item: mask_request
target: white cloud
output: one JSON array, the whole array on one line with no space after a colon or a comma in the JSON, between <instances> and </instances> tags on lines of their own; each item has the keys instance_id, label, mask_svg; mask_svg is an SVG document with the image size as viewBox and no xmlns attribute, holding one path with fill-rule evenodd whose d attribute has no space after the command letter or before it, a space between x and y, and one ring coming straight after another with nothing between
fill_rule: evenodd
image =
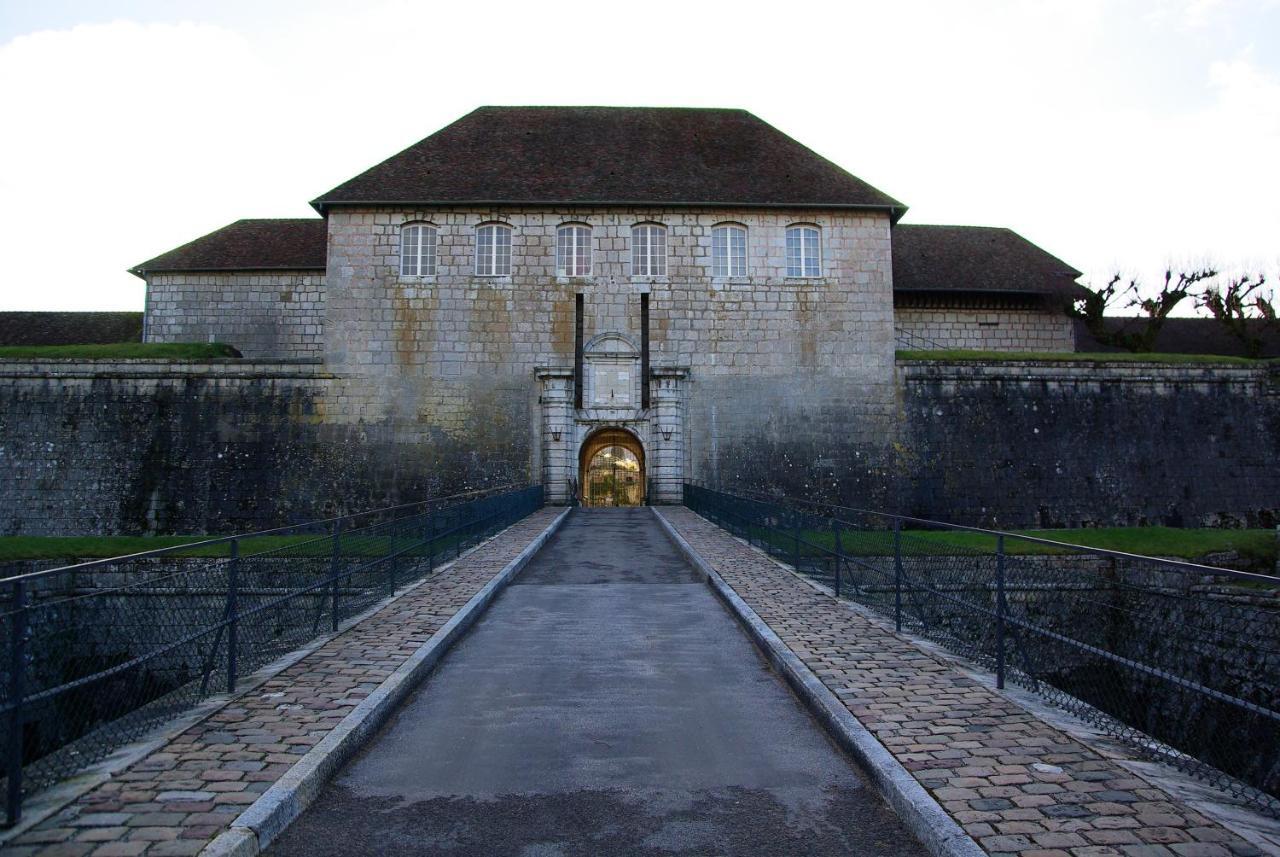
<instances>
[{"instance_id":1,"label":"white cloud","mask_svg":"<svg viewBox=\"0 0 1280 857\"><path fill-rule=\"evenodd\" d=\"M1269 3L1183 2L1167 6L1167 23L1127 4L1057 0L1046 3L815 3L782 9L713 3L649 3L642 7L566 2L553 7L530 3L430 4L385 0L318 12L295 6L287 16L231 24L118 22L30 34L0 46L0 111L9 132L0 136L0 234L5 235L7 279L0 281L0 308L141 308L142 287L124 268L239 217L307 215L307 200L485 102L744 106L911 206L910 221L1006 224L1098 277L1117 267L1153 276L1166 259L1278 260L1280 100L1276 71L1227 31L1268 43L1247 25Z\"/></svg>"}]
</instances>

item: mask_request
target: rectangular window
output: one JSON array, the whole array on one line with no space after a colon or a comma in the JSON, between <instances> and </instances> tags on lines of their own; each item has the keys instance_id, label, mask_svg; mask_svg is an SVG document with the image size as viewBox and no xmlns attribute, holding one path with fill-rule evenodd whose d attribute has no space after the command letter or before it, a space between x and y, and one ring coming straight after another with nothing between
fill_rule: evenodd
<instances>
[{"instance_id":1,"label":"rectangular window","mask_svg":"<svg viewBox=\"0 0 1280 857\"><path fill-rule=\"evenodd\" d=\"M400 272L402 276L434 276L436 272L436 254L437 232L436 227L426 224L407 224L401 227L401 237Z\"/></svg>"},{"instance_id":2,"label":"rectangular window","mask_svg":"<svg viewBox=\"0 0 1280 857\"><path fill-rule=\"evenodd\" d=\"M418 232L416 228L410 227L403 227L401 234L401 275L408 276L418 276Z\"/></svg>"},{"instance_id":3,"label":"rectangular window","mask_svg":"<svg viewBox=\"0 0 1280 857\"><path fill-rule=\"evenodd\" d=\"M478 227L476 235L476 261L475 272L477 276L511 276L511 228L501 224L490 224Z\"/></svg>"},{"instance_id":4,"label":"rectangular window","mask_svg":"<svg viewBox=\"0 0 1280 857\"><path fill-rule=\"evenodd\" d=\"M557 276L581 277L590 275L592 266L591 229L586 226L571 225L560 227L557 232Z\"/></svg>"},{"instance_id":5,"label":"rectangular window","mask_svg":"<svg viewBox=\"0 0 1280 857\"><path fill-rule=\"evenodd\" d=\"M632 276L666 276L666 229L658 225L641 225L633 228L632 237L633 261Z\"/></svg>"},{"instance_id":6,"label":"rectangular window","mask_svg":"<svg viewBox=\"0 0 1280 857\"><path fill-rule=\"evenodd\" d=\"M819 277L821 273L821 254L819 229L813 227L796 226L787 228L786 237L786 276L795 278L806 277Z\"/></svg>"},{"instance_id":7,"label":"rectangular window","mask_svg":"<svg viewBox=\"0 0 1280 857\"><path fill-rule=\"evenodd\" d=\"M712 277L747 277L746 258L746 228L739 226L728 225L714 227L712 231Z\"/></svg>"}]
</instances>

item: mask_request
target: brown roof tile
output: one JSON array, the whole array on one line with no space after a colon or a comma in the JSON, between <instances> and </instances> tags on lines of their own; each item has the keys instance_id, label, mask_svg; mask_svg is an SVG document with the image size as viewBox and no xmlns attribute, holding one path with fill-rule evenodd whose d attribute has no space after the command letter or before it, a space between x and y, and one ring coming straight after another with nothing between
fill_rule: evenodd
<instances>
[{"instance_id":1,"label":"brown roof tile","mask_svg":"<svg viewBox=\"0 0 1280 857\"><path fill-rule=\"evenodd\" d=\"M891 235L894 292L992 292L1034 294L1073 297L1081 293L1082 287L1073 281L1082 273L1009 229L993 227L897 224Z\"/></svg>"},{"instance_id":2,"label":"brown roof tile","mask_svg":"<svg viewBox=\"0 0 1280 857\"><path fill-rule=\"evenodd\" d=\"M237 221L132 268L131 272L139 276L163 271L298 270L323 270L326 266L327 225L325 219L317 218L299 219L245 219Z\"/></svg>"},{"instance_id":3,"label":"brown roof tile","mask_svg":"<svg viewBox=\"0 0 1280 857\"><path fill-rule=\"evenodd\" d=\"M312 204L322 212L332 205L382 203L411 204L517 204L554 203L881 208L898 218L906 207L746 111L723 109L588 107L482 107L317 198Z\"/></svg>"}]
</instances>

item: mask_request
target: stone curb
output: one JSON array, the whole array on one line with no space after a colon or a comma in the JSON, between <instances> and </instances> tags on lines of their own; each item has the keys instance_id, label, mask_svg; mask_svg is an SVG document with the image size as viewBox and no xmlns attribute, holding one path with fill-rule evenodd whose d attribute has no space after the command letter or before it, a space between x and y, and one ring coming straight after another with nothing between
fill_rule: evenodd
<instances>
[{"instance_id":1,"label":"stone curb","mask_svg":"<svg viewBox=\"0 0 1280 857\"><path fill-rule=\"evenodd\" d=\"M655 508L654 515L677 548L695 568L705 575L709 585L817 719L842 748L860 764L882 796L902 819L908 828L935 857L980 857L987 854L928 793L913 776L844 706L804 663L698 553Z\"/></svg>"},{"instance_id":2,"label":"stone curb","mask_svg":"<svg viewBox=\"0 0 1280 857\"><path fill-rule=\"evenodd\" d=\"M232 822L232 826L217 837L200 852L200 857L256 857L312 803L327 782L383 724L408 695L427 676L453 644L474 624L501 591L560 528L570 513L567 508L483 587L440 629L288 771Z\"/></svg>"}]
</instances>

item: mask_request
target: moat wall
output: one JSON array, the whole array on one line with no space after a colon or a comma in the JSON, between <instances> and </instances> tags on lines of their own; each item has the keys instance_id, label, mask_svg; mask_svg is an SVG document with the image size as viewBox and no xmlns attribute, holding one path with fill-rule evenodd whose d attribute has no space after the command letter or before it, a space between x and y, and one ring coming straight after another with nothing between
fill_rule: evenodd
<instances>
[{"instance_id":1,"label":"moat wall","mask_svg":"<svg viewBox=\"0 0 1280 857\"><path fill-rule=\"evenodd\" d=\"M1280 520L1280 367L1217 364L1185 365L1141 363L901 361L899 365L900 421L897 507L904 513L962 524L1010 527L1056 527L1134 525L1272 527Z\"/></svg>"},{"instance_id":2,"label":"moat wall","mask_svg":"<svg viewBox=\"0 0 1280 857\"><path fill-rule=\"evenodd\" d=\"M331 412L350 407L318 363L302 361L219 361L197 364L132 360L107 363L0 361L0 465L6 477L0 484L0 534L71 534L212 533L261 529L527 479L528 441L525 433L493 431L497 418L479 427L467 441L440 432L422 432L414 423L353 413L339 423Z\"/></svg>"},{"instance_id":3,"label":"moat wall","mask_svg":"<svg viewBox=\"0 0 1280 857\"><path fill-rule=\"evenodd\" d=\"M685 403L687 472L697 481L733 488L774 490L957 522L1011 527L1139 524L1273 526L1280 518L1280 370L1264 366L1052 363L959 363L899 362L896 403L860 402L861 381L798 373L780 393L778 380L709 376L693 364ZM2 361L0 370L0 534L185 533L249 530L534 478L539 472L535 379L504 376L436 381L418 377L382 388L388 407L370 408L356 378L337 379L314 361L227 361L198 364L140 361L103 363ZM503 405L443 427L391 393L407 384L414 400L443 402L451 396L446 385L468 386L468 397Z\"/></svg>"}]
</instances>

